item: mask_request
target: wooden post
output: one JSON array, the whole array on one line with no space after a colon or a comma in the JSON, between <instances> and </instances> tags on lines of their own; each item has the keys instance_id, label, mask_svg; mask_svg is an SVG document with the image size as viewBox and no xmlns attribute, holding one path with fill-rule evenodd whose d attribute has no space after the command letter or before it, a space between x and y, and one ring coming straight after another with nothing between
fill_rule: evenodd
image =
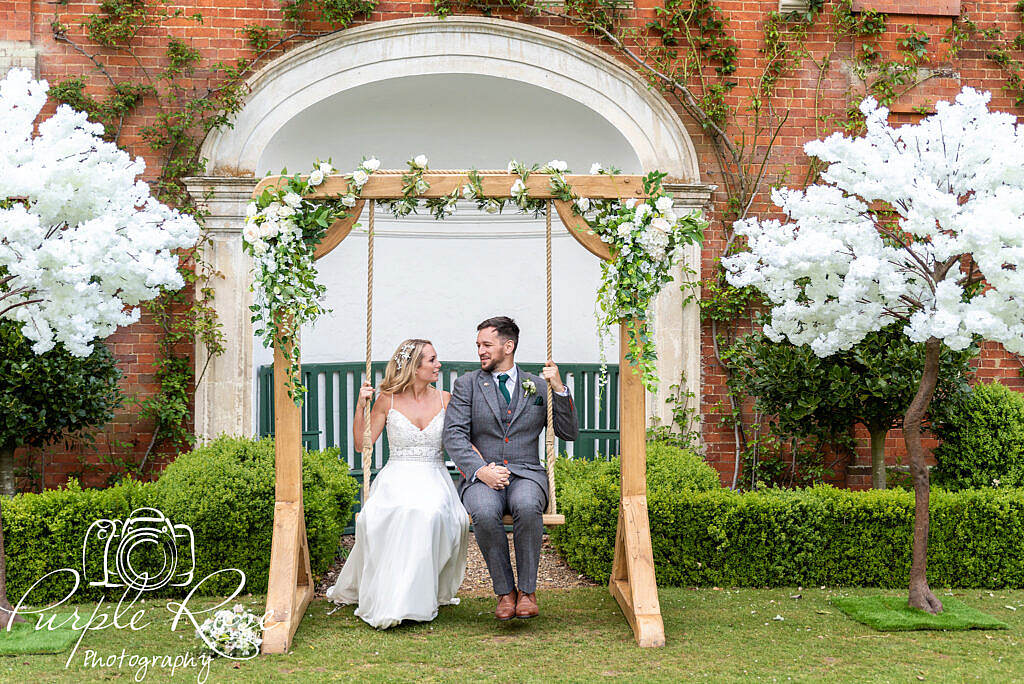
<instances>
[{"instance_id":1,"label":"wooden post","mask_svg":"<svg viewBox=\"0 0 1024 684\"><path fill-rule=\"evenodd\" d=\"M627 362L628 340L627 324L621 323L620 328L620 418L621 496L612 572L609 583L609 590L616 599L632 629L638 645L642 647L660 647L665 645L665 636L656 583L646 495L646 432L645 389L635 367Z\"/></svg>"},{"instance_id":2,"label":"wooden post","mask_svg":"<svg viewBox=\"0 0 1024 684\"><path fill-rule=\"evenodd\" d=\"M306 609L313 596L313 589L302 495L302 467L301 412L287 392L286 385L288 362L281 349L275 348L274 363L275 455L275 505L267 601L267 617L263 634L262 653L286 653L290 647L296 630Z\"/></svg>"}]
</instances>

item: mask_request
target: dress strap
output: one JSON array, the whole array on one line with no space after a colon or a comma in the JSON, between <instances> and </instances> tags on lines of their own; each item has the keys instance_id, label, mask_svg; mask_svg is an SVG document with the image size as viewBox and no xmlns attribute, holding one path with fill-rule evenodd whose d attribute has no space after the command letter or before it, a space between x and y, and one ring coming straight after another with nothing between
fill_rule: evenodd
<instances>
[{"instance_id":1,"label":"dress strap","mask_svg":"<svg viewBox=\"0 0 1024 684\"><path fill-rule=\"evenodd\" d=\"M434 389L438 389L439 395L439 397L441 404L442 411L446 409L446 407L444 401L443 392L438 387Z\"/></svg>"},{"instance_id":2,"label":"dress strap","mask_svg":"<svg viewBox=\"0 0 1024 684\"><path fill-rule=\"evenodd\" d=\"M392 392L390 398L390 402L389 411L392 407L393 409L394 396L394 392Z\"/></svg>"}]
</instances>

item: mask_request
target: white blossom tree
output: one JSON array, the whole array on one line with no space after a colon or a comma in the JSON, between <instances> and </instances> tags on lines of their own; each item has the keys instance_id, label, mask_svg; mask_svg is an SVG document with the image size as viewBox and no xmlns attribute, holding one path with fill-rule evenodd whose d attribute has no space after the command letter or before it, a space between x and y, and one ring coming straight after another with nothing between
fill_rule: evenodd
<instances>
[{"instance_id":1,"label":"white blossom tree","mask_svg":"<svg viewBox=\"0 0 1024 684\"><path fill-rule=\"evenodd\" d=\"M0 316L20 322L24 336L33 342L33 351L39 355L61 342L72 355L89 356L94 340L111 335L118 327L139 320L138 303L157 297L162 288L179 289L185 284L177 270L179 260L174 250L194 245L200 235L197 222L153 199L146 183L136 179L145 169L144 163L101 138L103 126L88 121L86 115L62 104L52 116L35 124L47 100L48 83L34 80L27 69L14 69L0 83ZM7 600L2 528L0 519L0 627L7 626L11 608Z\"/></svg>"},{"instance_id":2,"label":"white blossom tree","mask_svg":"<svg viewBox=\"0 0 1024 684\"><path fill-rule=\"evenodd\" d=\"M733 286L754 286L765 294L772 304L770 322L764 332L773 339L809 345L820 358L853 347L867 335L898 319L906 322L905 332L912 341L925 343L925 368L916 394L906 411L903 429L915 492L915 515L909 605L936 614L943 606L928 587L926 574L929 513L929 479L920 426L936 386L941 345L957 350L965 348L974 336L998 342L1011 352L1024 353L1024 131L1013 115L988 111L989 95L965 87L954 103L938 102L936 113L915 124L893 129L887 122L888 110L869 97L859 107L866 118L866 134L853 139L839 134L805 144L805 152L828 163L820 184L801 190L783 189L771 194L789 221L749 219L735 223L737 232L746 236L750 250L723 260Z\"/></svg>"}]
</instances>

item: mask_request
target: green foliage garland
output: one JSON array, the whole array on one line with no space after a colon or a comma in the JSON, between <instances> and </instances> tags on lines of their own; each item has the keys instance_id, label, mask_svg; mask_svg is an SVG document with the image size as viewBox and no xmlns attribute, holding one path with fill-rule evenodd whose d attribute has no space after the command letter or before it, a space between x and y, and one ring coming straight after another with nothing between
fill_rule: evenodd
<instances>
[{"instance_id":1,"label":"green foliage garland","mask_svg":"<svg viewBox=\"0 0 1024 684\"><path fill-rule=\"evenodd\" d=\"M564 176L569 172L564 162L554 160L542 167L525 165L514 160L509 165L509 173L518 176L509 191L519 211L537 214L545 201L529 197L524 180L536 170L549 175L552 190L559 199L572 203L574 212L586 219L589 229L609 245L613 260L602 263L602 281L598 292L599 324L603 341L612 327L625 320L629 337L627 360L636 365L646 387L652 391L657 386L656 353L647 313L654 298L672 278L670 271L683 245L702 242L705 223L698 211L678 217L660 183L666 174L652 171L642 179L647 200L593 200L577 196ZM249 206L247 226L243 234L245 249L254 256L255 274L253 285L255 303L250 307L257 334L267 347L274 346L287 353L289 396L301 406L303 393L297 336L300 326L314 321L326 311L319 302L326 290L317 280L313 256L328 227L337 219L348 217L347 208L354 207L369 176L379 168L379 160L371 157L346 176L346 190L329 199L306 199L334 169L329 163L321 163L308 175L285 176L282 184L269 187ZM485 197L478 172L470 170L467 183L446 196L426 200L426 205L437 220L451 215L460 196L494 214L505 206L507 199ZM421 195L430 187L424 176L429 169L427 157L420 155L408 161L408 171L404 173L402 197L378 202L399 218L417 212ZM591 172L613 175L619 171L594 164Z\"/></svg>"}]
</instances>

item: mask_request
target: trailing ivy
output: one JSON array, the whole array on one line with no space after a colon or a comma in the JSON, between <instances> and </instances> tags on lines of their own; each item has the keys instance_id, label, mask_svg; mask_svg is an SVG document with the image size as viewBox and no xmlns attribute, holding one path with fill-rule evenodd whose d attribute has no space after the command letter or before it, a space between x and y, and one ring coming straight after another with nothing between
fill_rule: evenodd
<instances>
[{"instance_id":1,"label":"trailing ivy","mask_svg":"<svg viewBox=\"0 0 1024 684\"><path fill-rule=\"evenodd\" d=\"M287 19L301 24L308 17L312 14L317 20L339 28L347 26L360 16L367 16L376 8L377 0L285 0L282 5L282 12Z\"/></svg>"},{"instance_id":2,"label":"trailing ivy","mask_svg":"<svg viewBox=\"0 0 1024 684\"><path fill-rule=\"evenodd\" d=\"M950 45L950 52L954 57L966 47L984 50L986 58L998 66L1006 79L1002 89L1012 97L1015 106L1024 108L1024 62L1013 55L1024 50L1024 32L1019 31L1011 37L999 26L982 27L965 14L954 21L943 40ZM1024 0L1018 0L1014 7L1018 20L1024 23Z\"/></svg>"}]
</instances>

